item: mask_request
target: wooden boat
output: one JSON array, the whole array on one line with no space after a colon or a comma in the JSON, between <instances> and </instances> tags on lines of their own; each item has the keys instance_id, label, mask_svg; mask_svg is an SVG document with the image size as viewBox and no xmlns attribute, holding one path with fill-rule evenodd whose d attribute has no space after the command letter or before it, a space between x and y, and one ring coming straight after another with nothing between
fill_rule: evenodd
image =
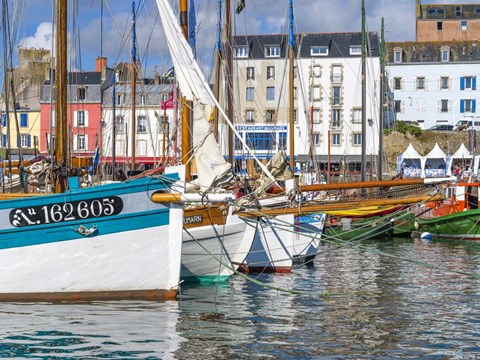
<instances>
[{"instance_id":1,"label":"wooden boat","mask_svg":"<svg viewBox=\"0 0 480 360\"><path fill-rule=\"evenodd\" d=\"M426 208L431 210L416 218L416 226L420 232L428 232L435 238L446 238L466 240L480 240L480 212L478 200L478 183L467 183L462 182L453 184L446 189L446 199L442 201L430 202L426 204Z\"/></svg>"},{"instance_id":2,"label":"wooden boat","mask_svg":"<svg viewBox=\"0 0 480 360\"><path fill-rule=\"evenodd\" d=\"M333 223L328 221L324 229L324 236L326 240L356 241L367 240L383 240L391 238L393 234L393 225L388 218L378 217L372 218L363 218L359 219L345 218L338 219Z\"/></svg>"}]
</instances>

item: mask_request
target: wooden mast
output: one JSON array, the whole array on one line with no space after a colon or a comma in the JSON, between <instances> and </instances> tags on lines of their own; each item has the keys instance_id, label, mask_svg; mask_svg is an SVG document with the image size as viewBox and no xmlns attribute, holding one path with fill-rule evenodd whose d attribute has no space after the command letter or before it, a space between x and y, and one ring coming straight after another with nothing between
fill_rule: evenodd
<instances>
[{"instance_id":1,"label":"wooden mast","mask_svg":"<svg viewBox=\"0 0 480 360\"><path fill-rule=\"evenodd\" d=\"M136 36L136 17L135 0L132 0L132 44L131 57L132 61L131 66L131 121L131 163L130 170L135 172L136 168L136 102L135 104L136 96Z\"/></svg>"},{"instance_id":2,"label":"wooden mast","mask_svg":"<svg viewBox=\"0 0 480 360\"><path fill-rule=\"evenodd\" d=\"M220 91L221 61L222 49L221 39L222 27L222 0L218 0L218 11L217 46L215 58L215 75L213 91L216 99L219 99ZM214 114L213 129L213 133L218 143L219 114L217 109L215 106Z\"/></svg>"},{"instance_id":3,"label":"wooden mast","mask_svg":"<svg viewBox=\"0 0 480 360\"><path fill-rule=\"evenodd\" d=\"M362 0L362 15L361 34L362 38L361 45L361 73L362 111L362 134L361 167L361 180L363 183L366 179L366 119L366 45L365 22L365 2L366 1Z\"/></svg>"},{"instance_id":4,"label":"wooden mast","mask_svg":"<svg viewBox=\"0 0 480 360\"><path fill-rule=\"evenodd\" d=\"M379 132L379 141L378 160L378 164L377 179L382 181L383 167L383 155L384 139L383 134L384 122L385 110L384 112L385 94L385 50L384 27L384 19L382 16L381 23L381 27L380 50L380 85L379 89L380 95Z\"/></svg>"},{"instance_id":5,"label":"wooden mast","mask_svg":"<svg viewBox=\"0 0 480 360\"><path fill-rule=\"evenodd\" d=\"M67 111L67 0L57 0L56 19L57 19L56 36L56 71L55 75L56 97L55 126L55 160L57 167L59 164L61 171L57 174L55 186L55 193L64 192L67 188L67 174L64 174L62 170L64 170L67 164L67 133L66 129Z\"/></svg>"},{"instance_id":6,"label":"wooden mast","mask_svg":"<svg viewBox=\"0 0 480 360\"><path fill-rule=\"evenodd\" d=\"M188 101L182 95L182 125L181 129L182 147L182 162L185 166L185 175L186 181L191 181L191 163L189 160L191 150L190 123L190 105ZM182 30L184 37L188 40L188 7L187 0L180 0L180 26Z\"/></svg>"},{"instance_id":7,"label":"wooden mast","mask_svg":"<svg viewBox=\"0 0 480 360\"><path fill-rule=\"evenodd\" d=\"M233 44L232 31L232 19L231 0L226 0L226 33L227 45L225 50L226 52L226 63L227 69L226 68L227 77L227 115L230 120L234 123L233 95L233 61L232 48ZM234 142L233 131L229 126L228 131L228 160L230 164L233 164L234 152Z\"/></svg>"},{"instance_id":8,"label":"wooden mast","mask_svg":"<svg viewBox=\"0 0 480 360\"><path fill-rule=\"evenodd\" d=\"M293 177L295 173L295 142L294 138L295 134L294 127L295 129L294 108L294 48L295 42L294 35L293 0L289 0L289 65L289 130L289 143L290 167Z\"/></svg>"}]
</instances>

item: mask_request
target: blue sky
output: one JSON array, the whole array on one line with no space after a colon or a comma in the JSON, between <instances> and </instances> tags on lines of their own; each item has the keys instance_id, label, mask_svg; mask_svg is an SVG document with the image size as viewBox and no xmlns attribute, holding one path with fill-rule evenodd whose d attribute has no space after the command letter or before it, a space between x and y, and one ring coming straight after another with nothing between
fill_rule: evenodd
<instances>
[{"instance_id":1,"label":"blue sky","mask_svg":"<svg viewBox=\"0 0 480 360\"><path fill-rule=\"evenodd\" d=\"M75 46L71 46L71 69L94 70L94 59L100 55L101 33L100 9L102 1L104 14L103 53L108 59L109 67L117 61L130 61L130 48L131 0L79 0L77 8L69 7L70 20L75 12L76 24L69 23L70 39L75 39ZM294 0L296 28L297 32L343 32L360 30L360 14L361 0ZM368 31L379 31L381 17L385 18L386 41L403 41L414 40L415 28L415 0L366 0L367 26ZM147 76L152 76L155 67L159 72L166 71L169 62L167 52L157 14L155 0L136 0L138 11L137 27L139 52ZM235 15L236 34L286 33L288 0L246 0L246 8L241 15ZM17 31L16 44L20 46L51 48L52 12L52 0L13 0L17 6L21 4L21 17ZM216 37L215 32L217 0L196 0L197 25L199 33L197 43L200 61L208 72L213 59L212 53ZM462 4L479 2L466 0L423 0L422 3L445 3ZM232 6L235 7L237 0L232 0ZM172 1L174 8L179 6Z\"/></svg>"}]
</instances>

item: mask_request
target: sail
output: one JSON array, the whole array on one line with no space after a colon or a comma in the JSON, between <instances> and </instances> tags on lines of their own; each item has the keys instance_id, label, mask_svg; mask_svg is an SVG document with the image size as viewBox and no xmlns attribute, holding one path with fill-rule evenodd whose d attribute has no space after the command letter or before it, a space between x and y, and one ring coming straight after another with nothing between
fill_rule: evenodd
<instances>
[{"instance_id":1,"label":"sail","mask_svg":"<svg viewBox=\"0 0 480 360\"><path fill-rule=\"evenodd\" d=\"M193 144L198 175L197 184L203 188L209 188L219 186L231 180L231 165L225 161L220 147L215 139L210 125L208 121L215 105L214 96L194 56L190 46L184 37L168 0L157 0L157 4L162 23L175 71L176 78L180 91L185 98L193 102Z\"/></svg>"}]
</instances>

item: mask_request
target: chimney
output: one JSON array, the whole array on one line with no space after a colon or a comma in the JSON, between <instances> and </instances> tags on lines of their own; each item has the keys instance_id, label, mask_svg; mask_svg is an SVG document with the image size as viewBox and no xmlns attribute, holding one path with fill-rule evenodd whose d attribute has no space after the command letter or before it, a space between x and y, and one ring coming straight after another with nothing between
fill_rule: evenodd
<instances>
[{"instance_id":1,"label":"chimney","mask_svg":"<svg viewBox=\"0 0 480 360\"><path fill-rule=\"evenodd\" d=\"M107 58L105 57L97 57L96 60L96 72L101 72L103 68L107 66Z\"/></svg>"}]
</instances>

